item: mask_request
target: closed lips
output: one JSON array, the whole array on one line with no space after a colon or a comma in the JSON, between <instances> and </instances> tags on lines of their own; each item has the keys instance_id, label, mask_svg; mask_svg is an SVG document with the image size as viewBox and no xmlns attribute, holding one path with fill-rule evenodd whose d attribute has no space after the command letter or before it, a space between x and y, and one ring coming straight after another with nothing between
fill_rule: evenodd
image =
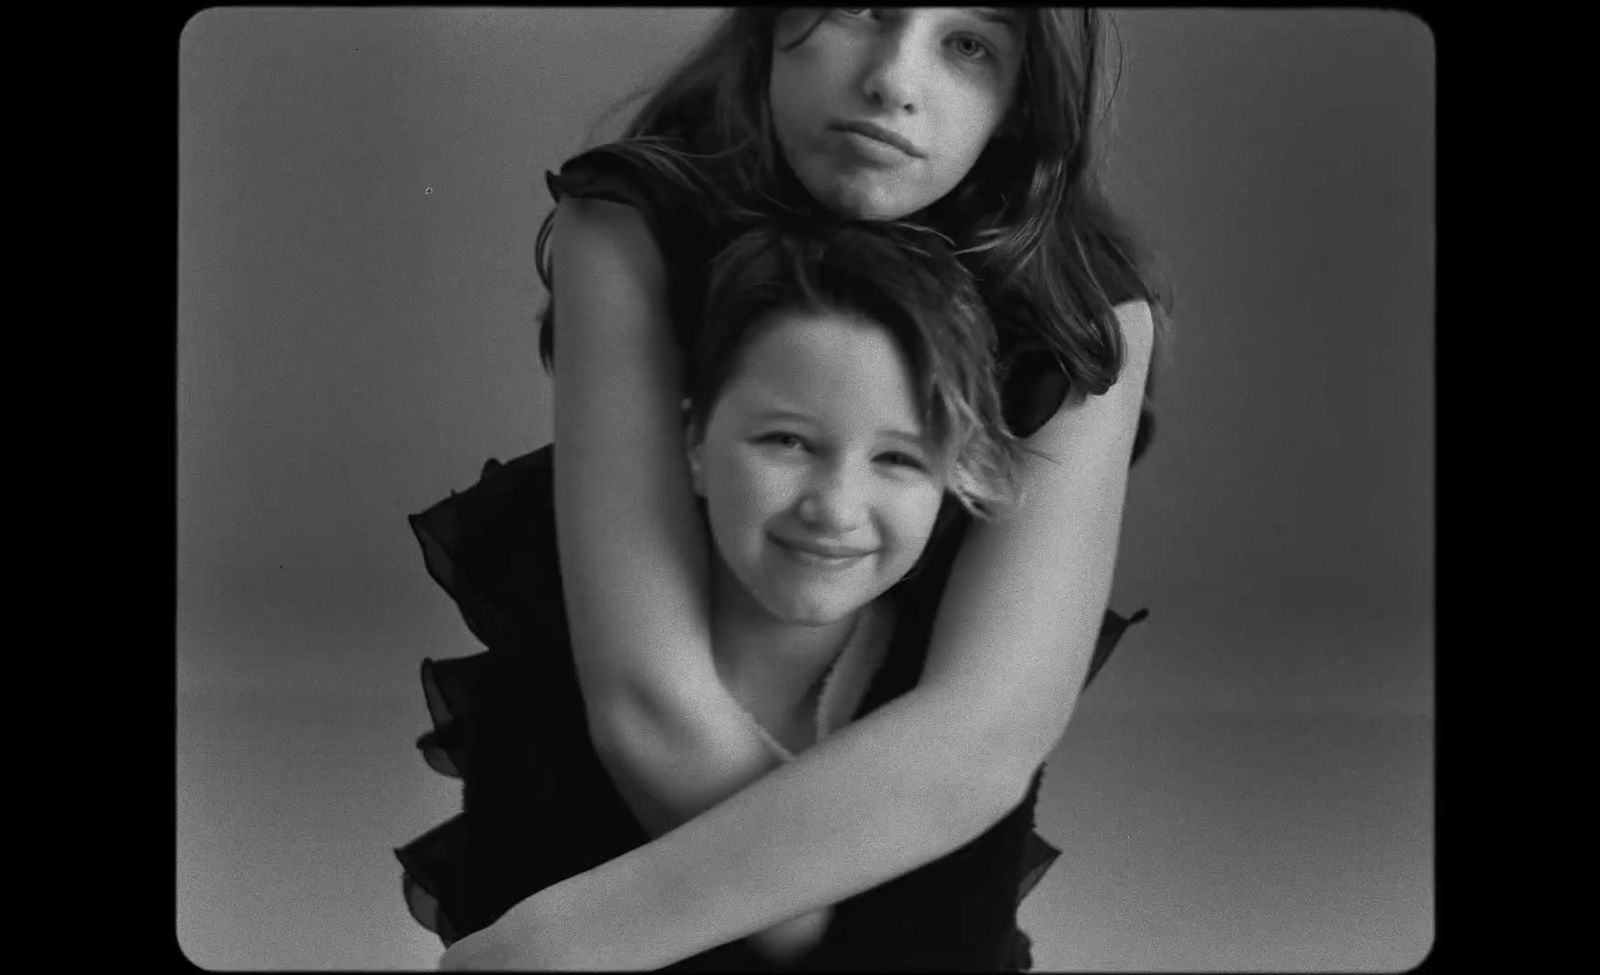
<instances>
[{"instance_id":1,"label":"closed lips","mask_svg":"<svg viewBox=\"0 0 1600 975\"><path fill-rule=\"evenodd\" d=\"M838 130L860 134L893 147L914 157L919 157L923 154L910 142L900 135L880 126L866 122L842 122L835 125Z\"/></svg>"}]
</instances>

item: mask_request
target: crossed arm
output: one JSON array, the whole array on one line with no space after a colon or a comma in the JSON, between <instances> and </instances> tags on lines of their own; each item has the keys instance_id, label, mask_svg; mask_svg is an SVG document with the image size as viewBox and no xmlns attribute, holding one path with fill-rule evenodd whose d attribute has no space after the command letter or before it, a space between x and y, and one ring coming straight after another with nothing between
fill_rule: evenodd
<instances>
[{"instance_id":1,"label":"crossed arm","mask_svg":"<svg viewBox=\"0 0 1600 975\"><path fill-rule=\"evenodd\" d=\"M1110 590L1132 443L1152 345L1150 310L1140 302L1118 308L1127 348L1122 376L1106 394L1066 405L1030 439L1022 502L1002 520L973 524L958 553L936 621L919 686L780 767L717 680L709 651L708 546L693 507L677 415L679 360L667 319L662 259L637 212L616 204L568 199L558 209L555 228L556 316L562 330L555 386L557 531L572 636L593 737L620 789L657 840L531 897L501 920L540 939L540 958L556 967L653 968L817 911L942 856L974 838L1022 800L1030 777L1063 732L1081 687Z\"/></svg>"}]
</instances>

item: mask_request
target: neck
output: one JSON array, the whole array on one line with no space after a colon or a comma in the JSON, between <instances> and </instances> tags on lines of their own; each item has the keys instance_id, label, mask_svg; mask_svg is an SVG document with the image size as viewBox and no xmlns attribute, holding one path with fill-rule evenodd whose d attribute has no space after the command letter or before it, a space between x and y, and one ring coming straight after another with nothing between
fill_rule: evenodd
<instances>
[{"instance_id":1,"label":"neck","mask_svg":"<svg viewBox=\"0 0 1600 975\"><path fill-rule=\"evenodd\" d=\"M784 721L809 704L820 681L843 647L861 610L824 625L791 624L774 618L759 605L718 560L712 588L712 651L719 677L741 705L761 719Z\"/></svg>"}]
</instances>

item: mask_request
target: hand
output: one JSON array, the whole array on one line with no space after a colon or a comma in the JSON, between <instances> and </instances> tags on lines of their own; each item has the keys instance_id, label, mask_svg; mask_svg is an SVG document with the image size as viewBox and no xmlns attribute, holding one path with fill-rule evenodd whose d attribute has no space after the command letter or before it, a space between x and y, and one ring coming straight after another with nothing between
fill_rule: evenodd
<instances>
[{"instance_id":1,"label":"hand","mask_svg":"<svg viewBox=\"0 0 1600 975\"><path fill-rule=\"evenodd\" d=\"M518 904L490 925L455 942L441 955L439 970L584 971L614 971L632 968L613 957L584 957L582 948L565 935L547 918L542 921L536 912L541 908L536 896Z\"/></svg>"},{"instance_id":2,"label":"hand","mask_svg":"<svg viewBox=\"0 0 1600 975\"><path fill-rule=\"evenodd\" d=\"M493 923L454 942L441 956L439 966L440 970L550 970L574 967L565 959L557 957L550 942L554 933L549 925L540 923L533 914L534 905L531 898L514 906Z\"/></svg>"},{"instance_id":3,"label":"hand","mask_svg":"<svg viewBox=\"0 0 1600 975\"><path fill-rule=\"evenodd\" d=\"M486 970L537 969L544 966L532 963L520 957L516 945L496 923L455 941L442 955L439 964L440 970Z\"/></svg>"}]
</instances>

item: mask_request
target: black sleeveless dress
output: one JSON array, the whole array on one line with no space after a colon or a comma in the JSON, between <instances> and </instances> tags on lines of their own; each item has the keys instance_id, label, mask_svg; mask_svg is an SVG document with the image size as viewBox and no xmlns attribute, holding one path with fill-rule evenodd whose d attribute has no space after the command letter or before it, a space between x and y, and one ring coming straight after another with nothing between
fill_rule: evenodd
<instances>
[{"instance_id":1,"label":"black sleeveless dress","mask_svg":"<svg viewBox=\"0 0 1600 975\"><path fill-rule=\"evenodd\" d=\"M421 680L433 727L417 744L432 769L463 781L463 812L394 851L402 864L403 893L413 917L448 944L493 922L510 907L545 887L602 864L649 841L607 775L591 744L570 647L556 550L552 480L552 445L505 463L489 460L476 484L409 518L431 577L449 594L486 650L466 657L422 661ZM1028 938L1016 925L1017 907L1058 853L1032 829L1041 768L1022 803L982 835L950 854L837 905L824 940L789 970L1027 970L1032 964ZM656 236L668 265L674 326L684 343L719 235L704 204L624 154L605 147L575 157L547 179L555 199L574 194L637 207ZM884 659L855 715L859 717L914 687L919 677L936 607L967 522L965 512L949 503L918 570L891 591L899 621ZM1048 354L1007 347L1002 336L1007 421L1024 437L1053 415L1068 391L1065 378ZM737 941L670 966L683 971L769 971L777 968ZM1126 618L1107 611L1087 678L1096 676L1125 629L1146 614ZM1136 458L1148 437L1145 420L1136 444ZM552 337L547 327L541 345L548 354Z\"/></svg>"}]
</instances>

